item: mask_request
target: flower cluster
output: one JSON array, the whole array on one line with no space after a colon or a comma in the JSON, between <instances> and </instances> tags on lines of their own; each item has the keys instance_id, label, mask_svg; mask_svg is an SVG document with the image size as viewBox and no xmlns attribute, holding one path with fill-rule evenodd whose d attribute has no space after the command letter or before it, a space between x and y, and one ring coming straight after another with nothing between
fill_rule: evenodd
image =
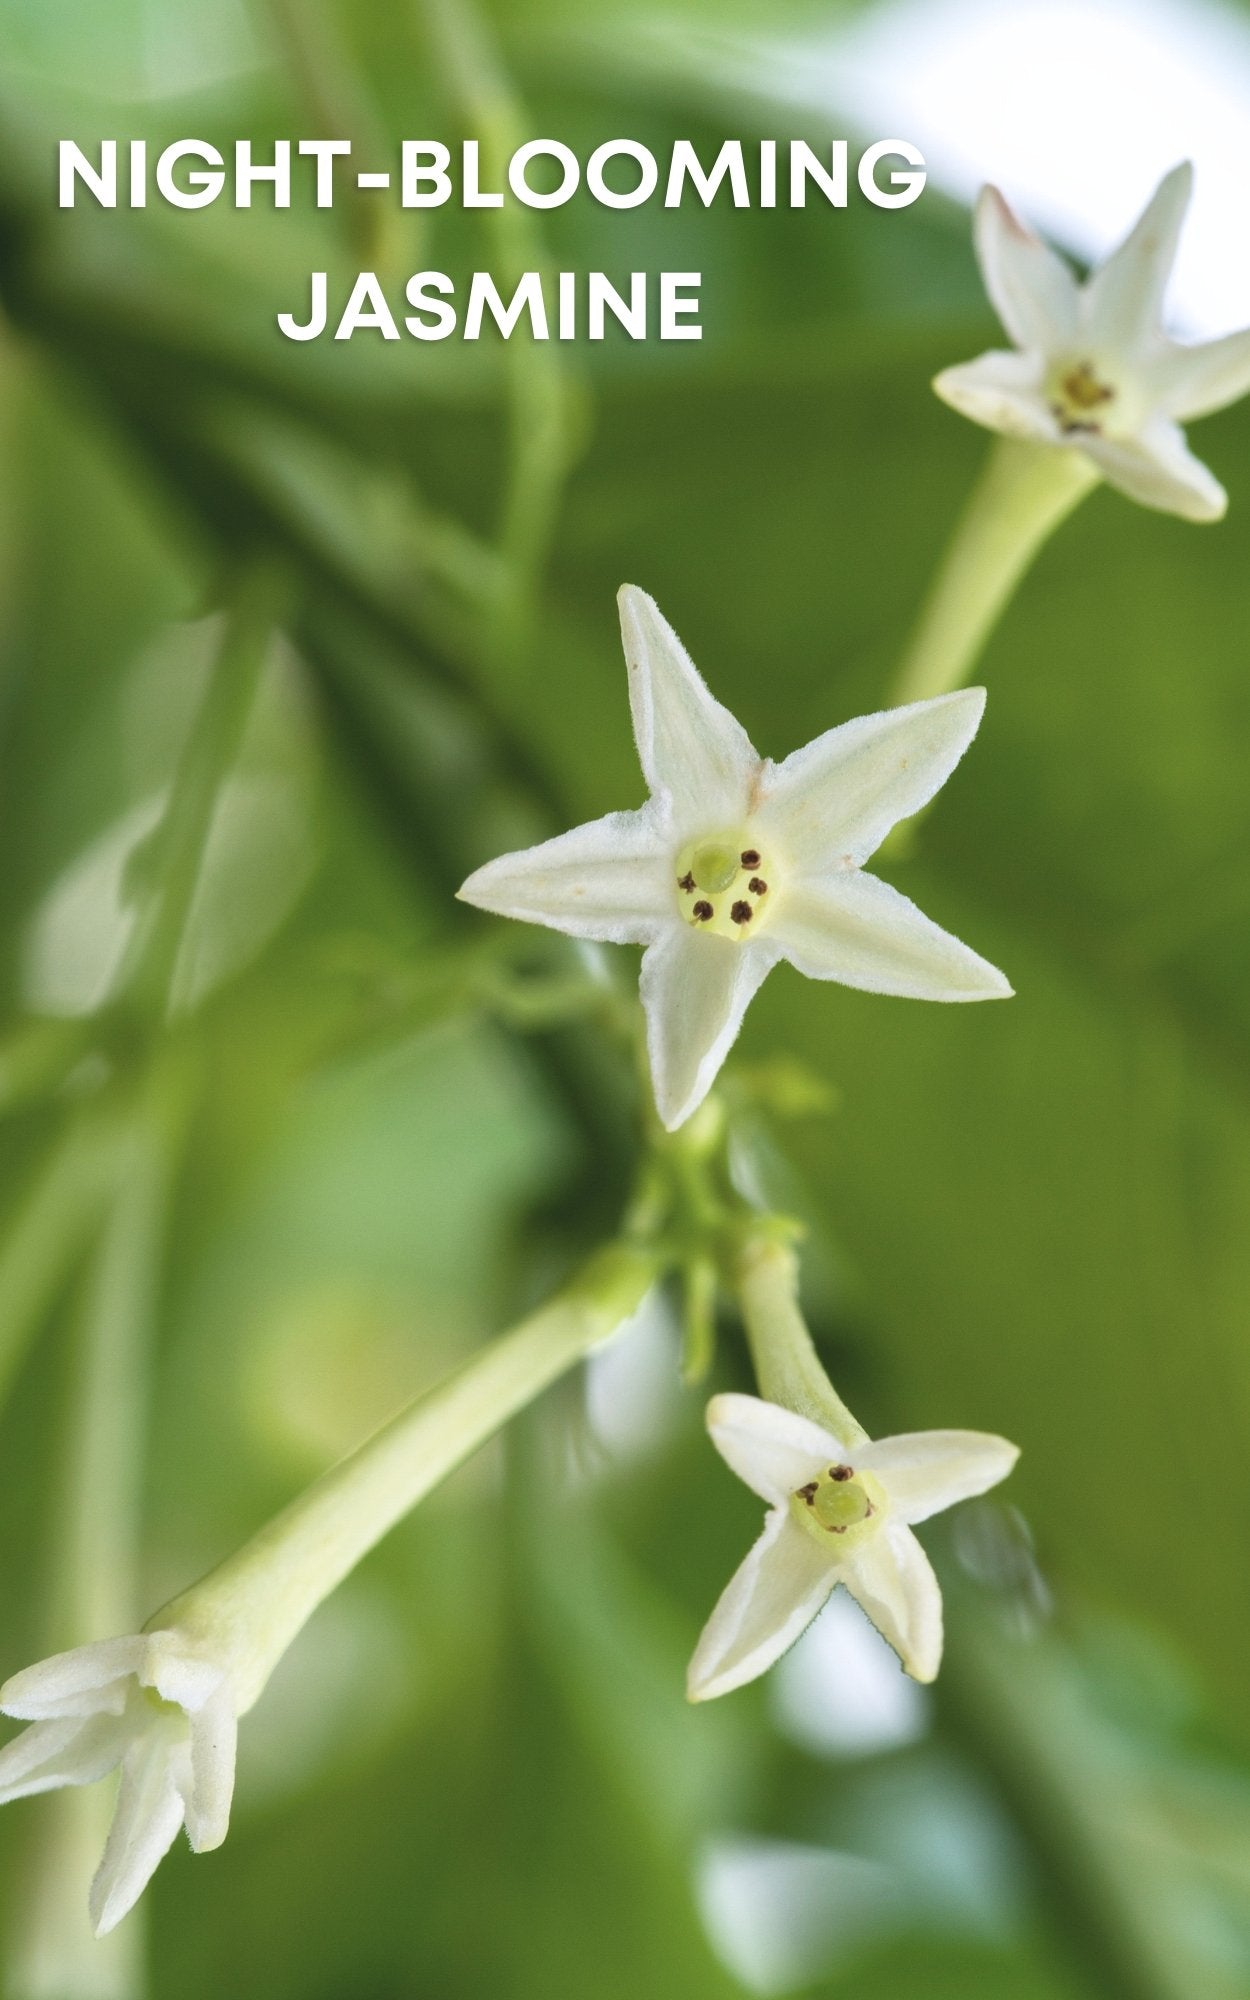
<instances>
[{"instance_id":1,"label":"flower cluster","mask_svg":"<svg viewBox=\"0 0 1250 2000\"><path fill-rule=\"evenodd\" d=\"M642 947L641 997L656 1110L652 1160L695 1180L706 1165L700 1127L721 1132L711 1111L694 1123L764 979L783 960L809 978L912 999L961 1002L1009 996L1005 975L864 866L895 826L920 812L950 777L979 728L986 696L966 687L844 722L774 763L714 697L652 598L628 585L618 598L635 739L648 799L478 868L458 893L477 907L585 939ZM656 1278L682 1262L662 1218L645 1228L631 1213L630 1227L542 1307L380 1430L137 1634L85 1645L16 1674L0 1688L0 1709L29 1726L0 1752L0 1802L121 1773L115 1816L89 1901L96 1932L108 1932L132 1906L182 1827L197 1853L219 1846L228 1829L238 1723L315 1607L408 1509L544 1387L630 1319ZM1000 1436L944 1429L872 1440L841 1402L820 1365L798 1308L797 1264L774 1217L762 1219L735 1190L724 1160L715 1198L704 1202L694 1260L735 1289L763 1396L715 1395L706 1417L717 1450L769 1508L761 1534L719 1599L689 1665L688 1695L698 1702L732 1691L766 1671L843 1584L919 1682L934 1679L942 1653L942 1593L914 1526L1006 1478L1018 1451ZM1185 166L1168 175L1124 244L1083 286L989 188L978 203L975 237L989 293L1016 347L943 372L935 387L955 408L1037 451L999 446L1009 458L1079 469L1067 498L1099 476L1145 504L1204 521L1223 513L1225 493L1188 449L1180 425L1250 388L1250 332L1182 347L1162 332L1162 301L1192 180ZM1040 514L1016 536L992 522L993 573L972 588L966 559L937 605L933 659L965 667L1042 520L1058 520L1056 495L1042 493Z\"/></svg>"}]
</instances>

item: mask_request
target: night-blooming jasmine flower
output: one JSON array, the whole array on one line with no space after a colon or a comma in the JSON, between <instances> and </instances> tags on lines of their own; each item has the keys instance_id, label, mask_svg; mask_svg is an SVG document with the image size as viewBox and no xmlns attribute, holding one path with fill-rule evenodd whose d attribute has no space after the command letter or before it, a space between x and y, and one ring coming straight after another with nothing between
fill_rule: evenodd
<instances>
[{"instance_id":1,"label":"night-blooming jasmine flower","mask_svg":"<svg viewBox=\"0 0 1250 2000\"><path fill-rule=\"evenodd\" d=\"M966 1001L1005 996L1012 991L1001 973L862 867L895 823L916 813L944 783L974 735L984 707L983 690L968 690L851 721L825 733L778 764L760 756L735 718L714 698L650 596L628 585L618 595L636 744L651 797L639 810L610 814L536 846L492 861L468 878L458 894L481 908L588 939L645 945L641 979L653 1087L662 1122L672 1130L688 1119L709 1090L738 1032L746 1007L771 969L783 958L807 975L877 992L933 1000Z\"/></svg>"},{"instance_id":2,"label":"night-blooming jasmine flower","mask_svg":"<svg viewBox=\"0 0 1250 2000\"><path fill-rule=\"evenodd\" d=\"M845 1585L918 1682L935 1678L942 1652L942 1604L938 1582L911 1526L960 1501L983 1493L1009 1474L1018 1456L1017 1448L998 1436L964 1431L932 1431L872 1441L861 1431L858 1441L841 1440L807 1417L750 1395L728 1394L713 1398L706 1416L712 1439L732 1469L770 1506L762 1533L717 1603L689 1665L688 1692L692 1701L717 1697L758 1677L798 1639L839 1583Z\"/></svg>"},{"instance_id":3,"label":"night-blooming jasmine flower","mask_svg":"<svg viewBox=\"0 0 1250 2000\"><path fill-rule=\"evenodd\" d=\"M1189 452L1181 425L1235 401L1250 388L1250 329L1200 344L1179 344L1162 331L1162 306L1192 185L1192 167L1186 162L1168 173L1124 243L1081 285L1068 265L1019 221L996 188L983 189L974 219L976 246L988 294L1017 351L994 351L938 374L933 387L956 410L984 425L1027 442L1081 451L1100 475L1138 502L1197 521L1215 521L1226 511L1227 494L1207 468Z\"/></svg>"},{"instance_id":4,"label":"night-blooming jasmine flower","mask_svg":"<svg viewBox=\"0 0 1250 2000\"><path fill-rule=\"evenodd\" d=\"M121 1766L121 1780L111 1832L89 1897L97 1934L112 1929L132 1906L184 1824L195 1852L216 1848L226 1837L233 1786L237 1723L257 1702L277 1664L314 1611L384 1534L445 1476L551 1382L616 1331L636 1312L663 1265L663 1251L632 1240L604 1246L550 1300L408 1407L295 1499L246 1543L154 1616L143 1633L81 1646L18 1673L0 1687L0 1710L31 1725L0 1751L0 1803L59 1787L92 1783Z\"/></svg>"},{"instance_id":5,"label":"night-blooming jasmine flower","mask_svg":"<svg viewBox=\"0 0 1250 2000\"><path fill-rule=\"evenodd\" d=\"M62 1786L92 1783L120 1766L121 1781L112 1828L88 1900L97 1935L110 1931L133 1905L184 1824L195 1852L215 1849L226 1838L235 1771L236 1711L230 1676L222 1664L186 1645L176 1632L158 1631L91 1644L53 1657L10 1678L0 1690L0 1709L31 1724L0 1752L0 1803Z\"/></svg>"}]
</instances>

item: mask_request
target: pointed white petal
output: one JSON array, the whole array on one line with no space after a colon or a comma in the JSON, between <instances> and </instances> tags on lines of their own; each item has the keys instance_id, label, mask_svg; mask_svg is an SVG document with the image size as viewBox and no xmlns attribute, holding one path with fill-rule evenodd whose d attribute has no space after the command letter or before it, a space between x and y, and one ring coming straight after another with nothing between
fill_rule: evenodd
<instances>
[{"instance_id":1,"label":"pointed white petal","mask_svg":"<svg viewBox=\"0 0 1250 2000\"><path fill-rule=\"evenodd\" d=\"M887 1521L883 1529L840 1569L838 1576L900 1658L905 1670L916 1680L927 1683L936 1677L941 1658L943 1634L941 1592L929 1561L911 1528Z\"/></svg>"},{"instance_id":2,"label":"pointed white petal","mask_svg":"<svg viewBox=\"0 0 1250 2000\"><path fill-rule=\"evenodd\" d=\"M176 1633L158 1630L147 1634L145 1658L139 1676L142 1685L153 1688L166 1701L175 1703L189 1713L195 1713L219 1693L226 1679L225 1670L217 1660L189 1650L186 1642Z\"/></svg>"},{"instance_id":3,"label":"pointed white petal","mask_svg":"<svg viewBox=\"0 0 1250 2000\"><path fill-rule=\"evenodd\" d=\"M766 765L755 822L764 836L776 842L792 872L808 875L866 860L895 823L916 813L946 781L977 731L985 704L985 690L973 688L854 719L819 736L777 765Z\"/></svg>"},{"instance_id":4,"label":"pointed white petal","mask_svg":"<svg viewBox=\"0 0 1250 2000\"><path fill-rule=\"evenodd\" d=\"M676 840L665 835L659 812L650 805L638 811L613 813L530 848L491 861L471 875L457 892L460 899L500 915L549 927L574 936L604 942L648 943L676 909L674 862Z\"/></svg>"},{"instance_id":5,"label":"pointed white petal","mask_svg":"<svg viewBox=\"0 0 1250 2000\"><path fill-rule=\"evenodd\" d=\"M786 1408L749 1395L726 1392L710 1399L705 1418L713 1442L733 1471L761 1497L774 1506L785 1503L794 1491L844 1457L844 1448L818 1424Z\"/></svg>"},{"instance_id":6,"label":"pointed white petal","mask_svg":"<svg viewBox=\"0 0 1250 2000\"><path fill-rule=\"evenodd\" d=\"M1062 433L1044 393L1044 362L1037 353L1019 354L991 349L972 361L946 368L933 379L934 391L954 409L974 421L1008 436L1053 447L1064 443Z\"/></svg>"},{"instance_id":7,"label":"pointed white petal","mask_svg":"<svg viewBox=\"0 0 1250 2000\"><path fill-rule=\"evenodd\" d=\"M125 1724L112 1714L83 1717L67 1717L33 1723L0 1751L0 1803L64 1786L89 1784L106 1775L120 1761L130 1734Z\"/></svg>"},{"instance_id":8,"label":"pointed white petal","mask_svg":"<svg viewBox=\"0 0 1250 2000\"><path fill-rule=\"evenodd\" d=\"M792 965L809 977L836 981L868 991L918 999L958 1002L1010 997L1012 988L999 970L925 916L914 903L887 884L856 869L788 889L771 921L769 933Z\"/></svg>"},{"instance_id":9,"label":"pointed white petal","mask_svg":"<svg viewBox=\"0 0 1250 2000\"><path fill-rule=\"evenodd\" d=\"M146 1643L141 1634L89 1644L51 1657L9 1678L0 1689L0 1710L22 1719L42 1719L63 1715L86 1715L103 1711L119 1714L125 1705L127 1677L137 1673L144 1657Z\"/></svg>"},{"instance_id":10,"label":"pointed white petal","mask_svg":"<svg viewBox=\"0 0 1250 2000\"><path fill-rule=\"evenodd\" d=\"M1180 231L1192 192L1193 169L1187 161L1167 173L1129 235L1087 282L1082 301L1082 315L1085 331L1104 344L1127 351L1141 347L1159 327L1164 296L1172 272Z\"/></svg>"},{"instance_id":11,"label":"pointed white petal","mask_svg":"<svg viewBox=\"0 0 1250 2000\"><path fill-rule=\"evenodd\" d=\"M1076 329L1079 293L1075 277L1066 263L1019 220L996 187L986 185L978 199L974 222L974 240L988 294L1008 335L1022 348L1051 352L1067 343Z\"/></svg>"},{"instance_id":12,"label":"pointed white petal","mask_svg":"<svg viewBox=\"0 0 1250 2000\"><path fill-rule=\"evenodd\" d=\"M721 1596L698 1643L688 1669L687 1694L693 1702L725 1694L759 1676L794 1643L822 1607L839 1576L826 1551L781 1507L769 1513L763 1531Z\"/></svg>"},{"instance_id":13,"label":"pointed white petal","mask_svg":"<svg viewBox=\"0 0 1250 2000\"><path fill-rule=\"evenodd\" d=\"M1181 421L1198 418L1234 403L1250 390L1250 328L1213 341L1189 346L1169 341L1150 369L1162 411Z\"/></svg>"},{"instance_id":14,"label":"pointed white petal","mask_svg":"<svg viewBox=\"0 0 1250 2000\"><path fill-rule=\"evenodd\" d=\"M187 1786L182 1795L190 1847L197 1852L211 1851L222 1844L228 1830L235 1775L237 1739L237 1722L230 1685L225 1684L192 1716Z\"/></svg>"},{"instance_id":15,"label":"pointed white petal","mask_svg":"<svg viewBox=\"0 0 1250 2000\"><path fill-rule=\"evenodd\" d=\"M168 1850L183 1821L183 1804L172 1770L177 1751L186 1747L174 1730L155 1723L142 1730L125 1757L117 1803L105 1851L90 1890L89 1909L96 1936L107 1934L130 1911Z\"/></svg>"},{"instance_id":16,"label":"pointed white petal","mask_svg":"<svg viewBox=\"0 0 1250 2000\"><path fill-rule=\"evenodd\" d=\"M1140 503L1199 523L1221 519L1227 508L1227 494L1208 468L1190 452L1181 431L1174 423L1162 418L1153 418L1136 439L1115 441L1098 435L1083 440L1084 448L1109 483Z\"/></svg>"},{"instance_id":17,"label":"pointed white petal","mask_svg":"<svg viewBox=\"0 0 1250 2000\"><path fill-rule=\"evenodd\" d=\"M730 712L714 699L681 643L651 598L638 588L627 584L617 593L636 742L646 781L656 797L670 800L679 840L688 832L712 832L742 821L761 760L743 729Z\"/></svg>"},{"instance_id":18,"label":"pointed white petal","mask_svg":"<svg viewBox=\"0 0 1250 2000\"><path fill-rule=\"evenodd\" d=\"M764 940L743 944L694 930L679 919L643 955L639 993L646 1013L649 1062L657 1108L666 1129L675 1130L692 1114L706 1095L738 1034L746 1008L777 960L777 953Z\"/></svg>"},{"instance_id":19,"label":"pointed white petal","mask_svg":"<svg viewBox=\"0 0 1250 2000\"><path fill-rule=\"evenodd\" d=\"M874 1472L885 1486L894 1511L905 1523L914 1524L963 1500L980 1495L1008 1476L1019 1457L1019 1447L998 1436L970 1431L939 1430L878 1439L858 1449L855 1465Z\"/></svg>"}]
</instances>

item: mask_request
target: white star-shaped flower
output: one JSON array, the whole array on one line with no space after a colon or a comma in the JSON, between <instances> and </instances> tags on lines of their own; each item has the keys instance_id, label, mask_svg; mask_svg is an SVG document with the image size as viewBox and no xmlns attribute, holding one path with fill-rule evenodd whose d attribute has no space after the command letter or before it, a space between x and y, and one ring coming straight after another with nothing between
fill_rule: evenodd
<instances>
[{"instance_id":1,"label":"white star-shaped flower","mask_svg":"<svg viewBox=\"0 0 1250 2000\"><path fill-rule=\"evenodd\" d=\"M983 690L967 690L851 721L825 733L778 764L760 756L735 718L715 700L650 596L626 585L619 598L636 744L651 797L640 810L613 813L536 846L492 861L468 878L458 894L481 908L588 939L644 945L641 983L655 1100L667 1128L681 1126L707 1094L737 1034L747 1006L770 970L783 958L807 975L877 992L949 1002L1004 997L1012 991L1002 974L862 867L895 823L916 813L945 782L975 733L985 704Z\"/></svg>"},{"instance_id":2,"label":"white star-shaped flower","mask_svg":"<svg viewBox=\"0 0 1250 2000\"><path fill-rule=\"evenodd\" d=\"M1019 1450L1000 1436L964 1431L933 1431L846 1443L806 1417L752 1396L729 1394L713 1398L706 1416L712 1439L730 1466L770 1507L762 1533L723 1593L699 1641L688 1672L688 1696L701 1701L729 1692L762 1674L798 1639L839 1583L846 1586L916 1680L930 1682L939 1670L943 1639L941 1594L934 1572L911 1526L1000 1482L1014 1467Z\"/></svg>"},{"instance_id":3,"label":"white star-shaped flower","mask_svg":"<svg viewBox=\"0 0 1250 2000\"><path fill-rule=\"evenodd\" d=\"M188 1648L176 1633L158 1631L91 1644L52 1657L11 1677L0 1690L0 1709L31 1724L0 1752L0 1803L63 1786L93 1783L121 1765L121 1781L110 1835L90 1892L90 1913L97 1936L107 1933L129 1912L184 1824L193 1850L203 1853L220 1845L227 1833L235 1770L236 1714L231 1683L225 1668Z\"/></svg>"},{"instance_id":4,"label":"white star-shaped flower","mask_svg":"<svg viewBox=\"0 0 1250 2000\"><path fill-rule=\"evenodd\" d=\"M1162 307L1192 186L1192 167L1186 162L1168 173L1128 237L1082 285L1067 264L1020 222L996 188L983 189L974 218L976 246L988 295L1018 351L994 351L938 374L933 387L956 410L984 425L1028 442L1082 451L1106 480L1140 503L1198 521L1218 520L1226 510L1228 496L1209 470L1189 450L1180 424L1231 404L1250 388L1250 328L1200 345L1179 344L1162 331Z\"/></svg>"}]
</instances>

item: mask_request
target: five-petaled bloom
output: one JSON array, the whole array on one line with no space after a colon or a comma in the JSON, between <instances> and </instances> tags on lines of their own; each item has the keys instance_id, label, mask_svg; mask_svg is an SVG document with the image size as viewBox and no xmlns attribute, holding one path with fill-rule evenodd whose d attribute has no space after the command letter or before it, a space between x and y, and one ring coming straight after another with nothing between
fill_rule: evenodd
<instances>
[{"instance_id":1,"label":"five-petaled bloom","mask_svg":"<svg viewBox=\"0 0 1250 2000\"><path fill-rule=\"evenodd\" d=\"M731 1467L770 1507L762 1533L720 1598L695 1650L687 1678L692 1701L719 1696L758 1677L796 1641L840 1582L850 1591L917 1681L935 1678L942 1651L942 1606L939 1585L911 1525L964 1499L980 1495L1006 1477L1019 1457L1017 1447L994 1435L962 1431L922 1432L878 1440L840 1441L809 1418L751 1396L725 1393L710 1402L706 1418L713 1440Z\"/></svg>"},{"instance_id":2,"label":"five-petaled bloom","mask_svg":"<svg viewBox=\"0 0 1250 2000\"><path fill-rule=\"evenodd\" d=\"M1189 451L1180 424L1226 406L1250 389L1250 328L1201 345L1177 344L1161 330L1163 302L1192 185L1192 168L1185 162L1167 175L1128 237L1082 286L1066 263L1020 222L996 188L984 188L976 212L976 244L986 289L1005 329L1020 351L994 351L938 374L933 387L954 409L991 428L1037 444L1080 449L1108 482L1143 504L1203 522L1221 518L1228 496L1209 470Z\"/></svg>"},{"instance_id":3,"label":"five-petaled bloom","mask_svg":"<svg viewBox=\"0 0 1250 2000\"><path fill-rule=\"evenodd\" d=\"M90 1913L97 1936L108 1932L129 1912L184 1823L192 1849L200 1853L220 1846L227 1833L235 1770L236 1712L230 1677L221 1665L190 1648L176 1632L157 1631L90 1644L46 1660L11 1677L0 1690L0 1708L31 1725L0 1751L0 1803L63 1786L89 1784L121 1766L121 1781L111 1831L90 1892Z\"/></svg>"},{"instance_id":4,"label":"five-petaled bloom","mask_svg":"<svg viewBox=\"0 0 1250 2000\"><path fill-rule=\"evenodd\" d=\"M613 813L539 845L489 862L466 881L458 894L484 909L589 939L645 945L641 982L653 1086L660 1115L669 1130L681 1125L704 1099L736 1036L747 1006L772 967L784 958L806 975L884 993L949 1002L1006 996L1012 990L999 971L923 915L907 898L861 869L893 825L921 808L949 776L977 729L984 705L983 690L967 690L854 720L829 731L778 764L759 756L738 721L713 697L651 597L627 585L619 599L636 743L651 797L639 811Z\"/></svg>"}]
</instances>

